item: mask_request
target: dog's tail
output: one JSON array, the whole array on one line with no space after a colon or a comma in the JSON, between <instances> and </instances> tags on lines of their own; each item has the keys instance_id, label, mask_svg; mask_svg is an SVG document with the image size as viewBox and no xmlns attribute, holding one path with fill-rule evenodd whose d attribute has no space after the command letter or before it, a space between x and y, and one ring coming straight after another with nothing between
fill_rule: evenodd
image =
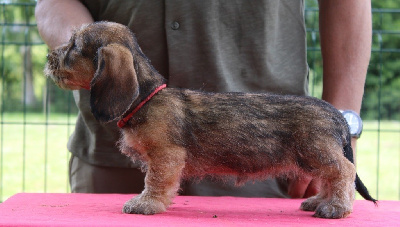
<instances>
[{"instance_id":1,"label":"dog's tail","mask_svg":"<svg viewBox=\"0 0 400 227\"><path fill-rule=\"evenodd\" d=\"M356 190L365 200L372 201L376 206L377 204L377 200L372 197L369 193L368 190L359 177L357 173L356 174L355 184ZM344 150L344 155L348 160L354 164L353 150L351 146L351 136L349 135L347 139L347 145L345 145Z\"/></svg>"}]
</instances>

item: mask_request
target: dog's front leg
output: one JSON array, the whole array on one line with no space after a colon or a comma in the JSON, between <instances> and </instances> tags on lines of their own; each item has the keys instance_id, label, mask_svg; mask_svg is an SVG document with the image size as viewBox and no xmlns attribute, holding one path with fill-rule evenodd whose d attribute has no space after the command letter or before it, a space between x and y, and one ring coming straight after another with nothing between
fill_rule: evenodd
<instances>
[{"instance_id":1,"label":"dog's front leg","mask_svg":"<svg viewBox=\"0 0 400 227\"><path fill-rule=\"evenodd\" d=\"M171 203L179 188L183 169L185 165L186 151L181 148L167 149L159 150L155 152L148 152L147 170L145 180L145 188L143 192L125 203L123 209L123 213L144 214L154 214L164 212Z\"/></svg>"}]
</instances>

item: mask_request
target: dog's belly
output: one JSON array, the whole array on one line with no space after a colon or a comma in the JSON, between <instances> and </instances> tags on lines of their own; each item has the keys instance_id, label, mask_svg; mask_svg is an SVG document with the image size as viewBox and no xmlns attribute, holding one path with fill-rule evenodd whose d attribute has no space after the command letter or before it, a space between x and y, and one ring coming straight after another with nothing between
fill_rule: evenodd
<instances>
[{"instance_id":1,"label":"dog's belly","mask_svg":"<svg viewBox=\"0 0 400 227\"><path fill-rule=\"evenodd\" d=\"M268 141L269 140L264 138L260 144L254 144L250 145L246 142L238 143L229 143L225 140L217 142L213 141L201 147L194 147L187 149L187 157L185 171L184 175L191 176L218 175L235 175L242 176L246 175L256 177L256 178L263 177L280 175L290 171L294 171L297 168L293 164L293 160L292 155L288 154L288 150L271 145Z\"/></svg>"}]
</instances>

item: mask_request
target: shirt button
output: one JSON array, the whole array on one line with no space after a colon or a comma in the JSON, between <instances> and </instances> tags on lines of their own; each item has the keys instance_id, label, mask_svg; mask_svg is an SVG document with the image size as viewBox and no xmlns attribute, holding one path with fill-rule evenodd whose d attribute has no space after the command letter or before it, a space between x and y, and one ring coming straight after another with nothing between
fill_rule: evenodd
<instances>
[{"instance_id":1,"label":"shirt button","mask_svg":"<svg viewBox=\"0 0 400 227\"><path fill-rule=\"evenodd\" d=\"M180 24L179 23L175 21L175 23L174 21L171 25L171 28L174 30L178 30L180 26Z\"/></svg>"}]
</instances>

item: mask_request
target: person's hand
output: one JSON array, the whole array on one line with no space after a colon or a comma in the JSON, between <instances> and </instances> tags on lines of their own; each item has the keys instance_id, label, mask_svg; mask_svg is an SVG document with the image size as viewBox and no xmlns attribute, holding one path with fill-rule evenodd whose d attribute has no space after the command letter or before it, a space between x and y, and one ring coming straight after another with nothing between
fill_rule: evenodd
<instances>
[{"instance_id":1,"label":"person's hand","mask_svg":"<svg viewBox=\"0 0 400 227\"><path fill-rule=\"evenodd\" d=\"M48 46L50 49L54 49L59 46L63 44L68 42L72 34L73 30L80 27L84 24L88 24L93 22L93 18L87 8L78 0L59 1L57 0L38 0L35 9L35 13L37 24L38 30L43 40Z\"/></svg>"},{"instance_id":2,"label":"person's hand","mask_svg":"<svg viewBox=\"0 0 400 227\"><path fill-rule=\"evenodd\" d=\"M315 195L320 191L321 185L321 181L317 179L313 179L310 177L304 177L298 178L300 177L296 177L292 179L288 179L288 193L290 197L295 198L307 198Z\"/></svg>"}]
</instances>

